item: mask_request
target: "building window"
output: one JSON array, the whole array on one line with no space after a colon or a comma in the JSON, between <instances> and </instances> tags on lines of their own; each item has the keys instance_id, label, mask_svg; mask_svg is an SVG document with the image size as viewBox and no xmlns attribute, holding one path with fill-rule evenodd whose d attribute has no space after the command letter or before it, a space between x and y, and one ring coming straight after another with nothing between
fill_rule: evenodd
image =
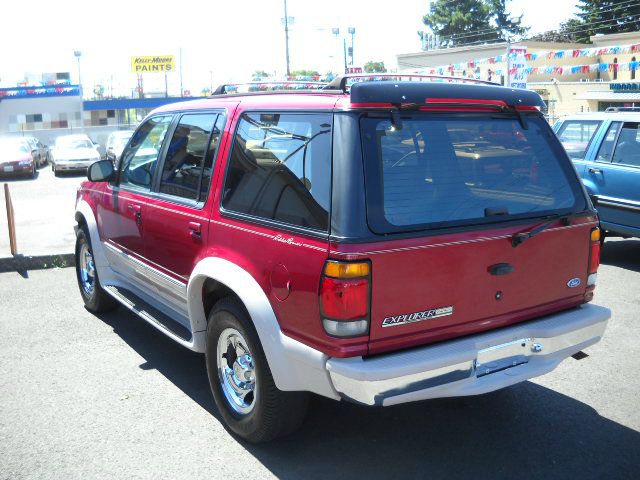
<instances>
[{"instance_id":1,"label":"building window","mask_svg":"<svg viewBox=\"0 0 640 480\"><path fill-rule=\"evenodd\" d=\"M617 80L618 68L618 61L617 57L615 57L613 63L613 80Z\"/></svg>"}]
</instances>

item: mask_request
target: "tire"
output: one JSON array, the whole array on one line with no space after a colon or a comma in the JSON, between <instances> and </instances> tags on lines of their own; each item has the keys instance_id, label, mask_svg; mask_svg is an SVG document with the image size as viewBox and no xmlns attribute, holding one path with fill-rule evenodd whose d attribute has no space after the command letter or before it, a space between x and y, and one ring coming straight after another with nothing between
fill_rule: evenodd
<instances>
[{"instance_id":1,"label":"tire","mask_svg":"<svg viewBox=\"0 0 640 480\"><path fill-rule=\"evenodd\" d=\"M54 165L52 165L52 170L54 174L55 177L58 177L60 174L56 168L56 166Z\"/></svg>"},{"instance_id":2,"label":"tire","mask_svg":"<svg viewBox=\"0 0 640 480\"><path fill-rule=\"evenodd\" d=\"M309 394L305 392L283 392L276 387L267 361L254 327L243 305L234 298L228 297L219 301L212 309L208 318L206 357L208 377L216 405L227 427L236 435L252 443L263 443L291 433L300 427L305 417L308 405ZM236 396L231 384L233 379L238 380L237 371L242 373L247 381L241 384L246 388L238 388L241 392ZM229 355L234 355L234 369L229 369L226 362ZM236 349L228 347L235 342Z\"/></svg>"},{"instance_id":3,"label":"tire","mask_svg":"<svg viewBox=\"0 0 640 480\"><path fill-rule=\"evenodd\" d=\"M100 284L97 271L94 266L93 259L93 253L88 234L83 226L78 231L76 241L75 255L76 269L76 275L81 295L86 308L93 313L104 313L112 310L116 308L118 304L116 300L103 290Z\"/></svg>"},{"instance_id":4,"label":"tire","mask_svg":"<svg viewBox=\"0 0 640 480\"><path fill-rule=\"evenodd\" d=\"M35 179L37 174L37 168L35 163L34 162L32 173L31 171L31 176L30 174L31 179Z\"/></svg>"}]
</instances>

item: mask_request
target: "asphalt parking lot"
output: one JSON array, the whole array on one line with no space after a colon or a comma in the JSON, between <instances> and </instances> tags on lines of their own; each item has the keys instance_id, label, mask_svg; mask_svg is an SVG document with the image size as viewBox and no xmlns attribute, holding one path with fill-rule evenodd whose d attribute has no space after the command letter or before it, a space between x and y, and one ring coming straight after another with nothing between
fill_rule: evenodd
<instances>
[{"instance_id":1,"label":"asphalt parking lot","mask_svg":"<svg viewBox=\"0 0 640 480\"><path fill-rule=\"evenodd\" d=\"M0 176L0 184L8 183L15 212L18 253L26 255L73 253L75 238L73 227L75 225L74 214L76 191L81 182L86 179L86 175L78 173L66 173L56 178L51 170L51 166L47 165L39 169L36 179ZM10 256L10 251L4 199L4 193L0 191L0 258Z\"/></svg>"},{"instance_id":2,"label":"asphalt parking lot","mask_svg":"<svg viewBox=\"0 0 640 480\"><path fill-rule=\"evenodd\" d=\"M254 446L238 441L222 427L209 390L203 357L185 350L124 309L98 318L83 309L72 268L0 274L0 479L89 479L112 478L158 479L241 478L515 478L640 478L640 377L637 373L640 301L640 240L613 240L605 246L595 302L612 308L614 313L603 341L587 350L589 357L579 361L568 359L552 374L484 396L428 401L378 410L314 397L307 420L298 433L270 445Z\"/></svg>"}]
</instances>

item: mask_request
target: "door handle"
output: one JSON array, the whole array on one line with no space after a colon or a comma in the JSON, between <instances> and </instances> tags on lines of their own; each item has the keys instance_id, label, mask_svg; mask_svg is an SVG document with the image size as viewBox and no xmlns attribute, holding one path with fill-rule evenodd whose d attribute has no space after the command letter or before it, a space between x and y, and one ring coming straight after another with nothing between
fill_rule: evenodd
<instances>
[{"instance_id":1,"label":"door handle","mask_svg":"<svg viewBox=\"0 0 640 480\"><path fill-rule=\"evenodd\" d=\"M141 225L141 211L142 209L140 205L134 204L128 204L127 209L134 214L136 221L136 225Z\"/></svg>"},{"instance_id":2,"label":"door handle","mask_svg":"<svg viewBox=\"0 0 640 480\"><path fill-rule=\"evenodd\" d=\"M589 173L596 173L594 174L602 173L602 170L597 168L589 167L588 170Z\"/></svg>"},{"instance_id":3,"label":"door handle","mask_svg":"<svg viewBox=\"0 0 640 480\"><path fill-rule=\"evenodd\" d=\"M195 239L200 239L201 237L201 224L197 222L189 222L188 226L190 232L190 236Z\"/></svg>"}]
</instances>

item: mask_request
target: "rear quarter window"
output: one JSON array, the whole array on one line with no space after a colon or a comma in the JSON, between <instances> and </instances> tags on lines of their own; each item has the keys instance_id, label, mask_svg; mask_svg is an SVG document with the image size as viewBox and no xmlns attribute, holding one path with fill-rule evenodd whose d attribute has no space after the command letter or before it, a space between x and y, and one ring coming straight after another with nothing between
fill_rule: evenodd
<instances>
[{"instance_id":1,"label":"rear quarter window","mask_svg":"<svg viewBox=\"0 0 640 480\"><path fill-rule=\"evenodd\" d=\"M573 168L562 154L547 123L539 117L530 117L526 130L515 116L484 115L470 116L416 114L403 120L401 129L395 129L389 120L362 118L361 123L367 190L367 215L372 230L378 233L490 222L570 211L575 208L580 189Z\"/></svg>"},{"instance_id":2,"label":"rear quarter window","mask_svg":"<svg viewBox=\"0 0 640 480\"><path fill-rule=\"evenodd\" d=\"M567 120L562 123L558 130L558 137L570 158L578 160L584 159L589 145L592 139L602 122L598 120Z\"/></svg>"}]
</instances>

